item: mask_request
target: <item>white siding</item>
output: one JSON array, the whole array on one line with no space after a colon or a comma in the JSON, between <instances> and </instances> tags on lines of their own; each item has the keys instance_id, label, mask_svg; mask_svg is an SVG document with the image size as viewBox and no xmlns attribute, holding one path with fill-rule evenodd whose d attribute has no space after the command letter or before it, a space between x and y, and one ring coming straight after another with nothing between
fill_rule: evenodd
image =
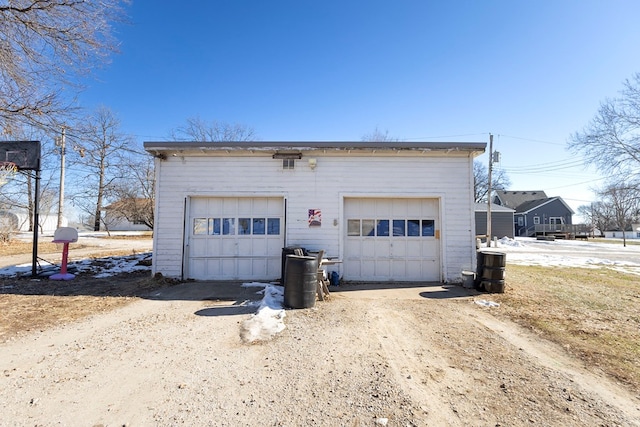
<instances>
[{"instance_id":1,"label":"white siding","mask_svg":"<svg viewBox=\"0 0 640 427\"><path fill-rule=\"evenodd\" d=\"M475 261L474 242L474 227L472 157L468 152L453 152L448 155L413 152L409 155L376 153L366 156L344 152L305 152L302 160L296 160L295 170L282 170L282 160L272 159L271 154L235 155L224 155L218 152L209 155L171 156L156 163L158 176L154 257L154 270L172 277L178 277L182 275L184 223L184 201L187 196L207 196L256 197L275 196L285 197L287 205L286 244L304 247L311 250L324 249L329 256L342 256L343 235L347 232L343 222L343 198L348 197L412 197L435 198L440 199L443 279L447 281L460 279L462 269L472 268ZM322 227L308 227L308 209L322 209ZM317 166L313 171L306 162L308 158L317 158Z\"/></svg>"}]
</instances>

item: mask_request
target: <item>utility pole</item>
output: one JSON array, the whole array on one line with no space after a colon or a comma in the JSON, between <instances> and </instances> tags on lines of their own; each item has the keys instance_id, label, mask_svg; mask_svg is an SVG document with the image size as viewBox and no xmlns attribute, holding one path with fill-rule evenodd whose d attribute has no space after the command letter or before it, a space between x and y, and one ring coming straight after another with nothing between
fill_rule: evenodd
<instances>
[{"instance_id":1,"label":"utility pole","mask_svg":"<svg viewBox=\"0 0 640 427\"><path fill-rule=\"evenodd\" d=\"M60 147L61 159L60 173L59 190L58 210L57 223L57 228L60 228L62 226L62 222L64 211L64 192L65 170L65 128L63 125L62 130L61 137L56 139L56 145Z\"/></svg>"},{"instance_id":2,"label":"utility pole","mask_svg":"<svg viewBox=\"0 0 640 427\"><path fill-rule=\"evenodd\" d=\"M492 234L491 225L491 210L492 188L492 176L493 154L493 136L490 132L489 137L489 154L488 177L488 186L487 201L488 199L487 208L487 247L491 247L491 238Z\"/></svg>"}]
</instances>

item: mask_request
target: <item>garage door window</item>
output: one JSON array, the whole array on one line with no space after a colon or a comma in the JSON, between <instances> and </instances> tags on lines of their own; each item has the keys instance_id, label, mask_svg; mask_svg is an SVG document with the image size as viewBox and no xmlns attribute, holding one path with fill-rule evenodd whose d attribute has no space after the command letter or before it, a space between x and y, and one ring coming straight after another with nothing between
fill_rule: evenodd
<instances>
[{"instance_id":1,"label":"garage door window","mask_svg":"<svg viewBox=\"0 0 640 427\"><path fill-rule=\"evenodd\" d=\"M208 234L208 222L207 218L195 218L193 224L193 234L196 235Z\"/></svg>"},{"instance_id":2,"label":"garage door window","mask_svg":"<svg viewBox=\"0 0 640 427\"><path fill-rule=\"evenodd\" d=\"M270 235L279 235L280 233L280 219L278 218L269 218L267 224L267 234Z\"/></svg>"},{"instance_id":3,"label":"garage door window","mask_svg":"<svg viewBox=\"0 0 640 427\"><path fill-rule=\"evenodd\" d=\"M354 236L387 237L391 235L394 237L435 237L435 220L429 219L381 219L377 220L365 219L349 219L347 222L347 236ZM392 230L389 229L391 224Z\"/></svg>"},{"instance_id":4,"label":"garage door window","mask_svg":"<svg viewBox=\"0 0 640 427\"><path fill-rule=\"evenodd\" d=\"M235 234L235 218L224 218L223 221L223 235L231 235Z\"/></svg>"},{"instance_id":5,"label":"garage door window","mask_svg":"<svg viewBox=\"0 0 640 427\"><path fill-rule=\"evenodd\" d=\"M241 235L250 235L251 233L251 225L252 223L251 218L239 218L238 221L238 234Z\"/></svg>"},{"instance_id":6,"label":"garage door window","mask_svg":"<svg viewBox=\"0 0 640 427\"><path fill-rule=\"evenodd\" d=\"M280 218L193 218L193 235L211 235L215 236L226 235L280 235Z\"/></svg>"},{"instance_id":7,"label":"garage door window","mask_svg":"<svg viewBox=\"0 0 640 427\"><path fill-rule=\"evenodd\" d=\"M264 235L265 233L265 222L266 224L265 218L254 218L253 221L253 234L256 235Z\"/></svg>"}]
</instances>

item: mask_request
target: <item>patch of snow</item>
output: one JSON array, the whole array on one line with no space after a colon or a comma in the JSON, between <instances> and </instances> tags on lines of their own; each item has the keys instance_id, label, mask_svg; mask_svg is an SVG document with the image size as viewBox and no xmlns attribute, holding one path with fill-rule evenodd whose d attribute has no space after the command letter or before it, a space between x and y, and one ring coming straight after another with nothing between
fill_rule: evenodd
<instances>
[{"instance_id":1,"label":"patch of snow","mask_svg":"<svg viewBox=\"0 0 640 427\"><path fill-rule=\"evenodd\" d=\"M258 310L242 323L240 336L243 341L249 343L267 340L285 329L284 319L286 315L284 308L284 287L271 284L253 282L241 285L247 287L260 286L264 287L264 296L259 303Z\"/></svg>"},{"instance_id":2,"label":"patch of snow","mask_svg":"<svg viewBox=\"0 0 640 427\"><path fill-rule=\"evenodd\" d=\"M485 307L499 307L500 305L501 304L492 301L482 300L477 300L474 302L478 305Z\"/></svg>"},{"instance_id":3,"label":"patch of snow","mask_svg":"<svg viewBox=\"0 0 640 427\"><path fill-rule=\"evenodd\" d=\"M134 255L105 257L97 260L85 259L77 261L69 262L67 266L69 270L73 270L77 273L94 273L93 277L100 278L108 277L123 273L128 273L136 271L151 271L151 266L140 265L140 262L151 258L151 253L141 253ZM28 263L8 267L0 269L0 277L14 277L30 275L32 271L32 264ZM45 261L40 261L39 266L48 270L56 265Z\"/></svg>"}]
</instances>

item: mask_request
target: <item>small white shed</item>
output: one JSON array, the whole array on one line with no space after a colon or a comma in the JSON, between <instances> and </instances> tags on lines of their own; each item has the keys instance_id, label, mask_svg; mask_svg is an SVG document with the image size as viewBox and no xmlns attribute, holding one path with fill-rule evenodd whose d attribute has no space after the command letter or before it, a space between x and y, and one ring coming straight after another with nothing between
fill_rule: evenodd
<instances>
[{"instance_id":1,"label":"small white shed","mask_svg":"<svg viewBox=\"0 0 640 427\"><path fill-rule=\"evenodd\" d=\"M283 248L292 246L324 251L342 262L333 265L345 281L458 281L463 270L473 268L476 260L473 188L473 158L485 151L486 143L373 142L144 142L145 149L156 158L156 183L153 272L160 272L166 276L204 280L273 280L280 277Z\"/></svg>"}]
</instances>

